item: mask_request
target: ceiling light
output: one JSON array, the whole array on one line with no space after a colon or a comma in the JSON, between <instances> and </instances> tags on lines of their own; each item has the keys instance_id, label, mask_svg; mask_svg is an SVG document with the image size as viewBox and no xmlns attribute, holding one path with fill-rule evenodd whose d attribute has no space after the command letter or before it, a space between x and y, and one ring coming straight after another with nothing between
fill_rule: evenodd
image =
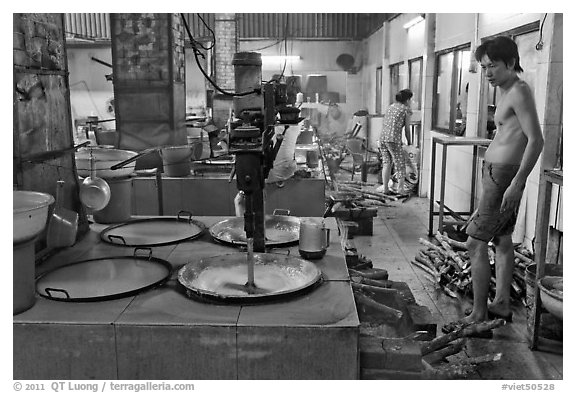
<instances>
[{"instance_id":1,"label":"ceiling light","mask_svg":"<svg viewBox=\"0 0 576 393\"><path fill-rule=\"evenodd\" d=\"M414 18L408 22L403 25L403 27L404 29L408 29L419 23L424 20L424 17L422 15L418 15L418 16Z\"/></svg>"},{"instance_id":2,"label":"ceiling light","mask_svg":"<svg viewBox=\"0 0 576 393\"><path fill-rule=\"evenodd\" d=\"M296 61L301 59L301 57L297 55L283 56L271 56L263 55L262 57L262 61L271 63L274 62L281 62L286 61L291 62Z\"/></svg>"}]
</instances>

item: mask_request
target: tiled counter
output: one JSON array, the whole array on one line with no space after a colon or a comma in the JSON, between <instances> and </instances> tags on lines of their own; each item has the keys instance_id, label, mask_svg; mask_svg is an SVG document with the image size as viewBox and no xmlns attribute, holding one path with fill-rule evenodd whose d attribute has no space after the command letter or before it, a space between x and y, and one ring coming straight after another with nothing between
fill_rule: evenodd
<instances>
[{"instance_id":1,"label":"tiled counter","mask_svg":"<svg viewBox=\"0 0 576 393\"><path fill-rule=\"evenodd\" d=\"M167 260L173 268L171 279L163 286L123 299L87 303L54 301L39 297L32 309L13 317L14 379L358 379L358 336L359 322L346 266L333 218L326 222L332 229L331 243L325 256L316 262L323 275L322 283L315 289L278 302L255 305L213 304L190 299L177 280L178 269L193 259L240 251L214 242L208 233L196 240L153 248L152 256ZM38 274L72 262L108 256L132 255L133 248L113 245L100 241L99 232L107 226L93 223L91 232L78 243L54 256L37 269ZM210 226L226 217L200 217L199 220ZM293 256L298 256L297 246L277 250L285 254L288 248Z\"/></svg>"}]
</instances>

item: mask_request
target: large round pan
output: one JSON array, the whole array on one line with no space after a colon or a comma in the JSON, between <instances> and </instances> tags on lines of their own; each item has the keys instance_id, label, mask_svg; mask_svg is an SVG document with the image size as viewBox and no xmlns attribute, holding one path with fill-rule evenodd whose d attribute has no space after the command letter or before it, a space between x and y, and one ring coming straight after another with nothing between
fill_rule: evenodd
<instances>
[{"instance_id":1,"label":"large round pan","mask_svg":"<svg viewBox=\"0 0 576 393\"><path fill-rule=\"evenodd\" d=\"M292 245L297 243L299 239L300 221L298 217L285 216L281 215L265 215L265 243L267 247L280 247ZM244 217L234 217L219 222L210 227L209 231L212 237L217 241L228 245L241 246L246 246L247 242L244 227Z\"/></svg>"},{"instance_id":2,"label":"large round pan","mask_svg":"<svg viewBox=\"0 0 576 393\"><path fill-rule=\"evenodd\" d=\"M188 263L179 270L178 277L179 282L187 289L188 294L215 300L238 302L249 302L278 299L280 297L286 297L310 289L320 282L322 275L318 267L309 261L286 255L271 253L254 253L254 280L255 288L246 285L248 276L247 253L233 253L206 258Z\"/></svg>"},{"instance_id":3,"label":"large round pan","mask_svg":"<svg viewBox=\"0 0 576 393\"><path fill-rule=\"evenodd\" d=\"M159 246L177 243L198 238L205 232L206 227L202 222L192 219L190 212L181 211L177 217L164 217L133 220L105 228L100 234L101 239L106 242L116 245L134 247ZM187 213L187 218L180 216Z\"/></svg>"},{"instance_id":4,"label":"large round pan","mask_svg":"<svg viewBox=\"0 0 576 393\"><path fill-rule=\"evenodd\" d=\"M131 175L134 171L136 163L134 162L116 170L111 169L112 166L134 157L139 154L133 151L93 147L84 148L76 152L75 158L77 171L79 176L84 177L90 176L90 156L94 155L94 162L95 176L106 179L125 177Z\"/></svg>"},{"instance_id":5,"label":"large round pan","mask_svg":"<svg viewBox=\"0 0 576 393\"><path fill-rule=\"evenodd\" d=\"M150 249L147 256L137 256L138 249L136 249L133 256L108 257L81 261L60 267L43 274L36 280L36 290L39 295L47 299L68 302L89 302L109 300L135 295L140 292L165 283L169 278L172 272L172 268L168 261L152 257Z\"/></svg>"}]
</instances>

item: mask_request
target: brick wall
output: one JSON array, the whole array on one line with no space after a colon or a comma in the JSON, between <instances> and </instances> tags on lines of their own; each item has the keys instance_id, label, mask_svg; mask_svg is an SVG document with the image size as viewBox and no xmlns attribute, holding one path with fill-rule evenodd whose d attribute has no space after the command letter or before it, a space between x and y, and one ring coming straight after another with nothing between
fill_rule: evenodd
<instances>
[{"instance_id":1,"label":"brick wall","mask_svg":"<svg viewBox=\"0 0 576 393\"><path fill-rule=\"evenodd\" d=\"M215 35L216 39L215 48L215 80L218 86L227 91L233 92L235 89L234 68L232 63L234 55L238 50L238 40L236 14L232 13L216 14L215 23Z\"/></svg>"}]
</instances>

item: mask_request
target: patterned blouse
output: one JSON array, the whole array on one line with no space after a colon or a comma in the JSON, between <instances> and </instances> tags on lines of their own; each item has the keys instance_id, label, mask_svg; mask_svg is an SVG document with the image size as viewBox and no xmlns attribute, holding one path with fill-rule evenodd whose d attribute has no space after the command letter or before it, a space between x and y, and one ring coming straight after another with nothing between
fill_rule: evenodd
<instances>
[{"instance_id":1,"label":"patterned blouse","mask_svg":"<svg viewBox=\"0 0 576 393\"><path fill-rule=\"evenodd\" d=\"M402 144L402 130L405 124L406 115L412 115L412 110L406 105L399 102L395 102L388 107L384 115L383 126L379 141L381 146L384 142Z\"/></svg>"}]
</instances>

